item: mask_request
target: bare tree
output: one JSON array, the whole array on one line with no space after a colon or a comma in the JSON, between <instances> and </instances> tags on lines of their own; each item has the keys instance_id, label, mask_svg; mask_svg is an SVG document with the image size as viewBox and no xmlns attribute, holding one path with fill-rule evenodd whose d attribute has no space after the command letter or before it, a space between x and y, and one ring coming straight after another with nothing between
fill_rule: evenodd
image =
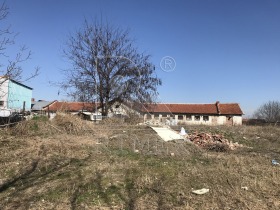
<instances>
[{"instance_id":1,"label":"bare tree","mask_svg":"<svg viewBox=\"0 0 280 210\"><path fill-rule=\"evenodd\" d=\"M98 22L90 23L85 20L84 26L78 31L70 36L65 48L64 53L71 63L71 68L64 71L65 79L61 85L67 91L68 95L73 97L76 100L91 102L96 101L100 103L102 110L102 115L106 117L114 102L134 101L141 102L152 102L153 96L157 95L157 86L161 85L161 80L155 74L155 70L154 66L150 61L150 55L139 53L132 40L129 36L129 31L113 26L108 23Z\"/></svg>"},{"instance_id":2,"label":"bare tree","mask_svg":"<svg viewBox=\"0 0 280 210\"><path fill-rule=\"evenodd\" d=\"M30 59L31 55L31 51L25 46L21 46L16 54L14 58L13 58L7 54L7 49L13 45L15 44L15 38L18 34L12 31L10 26L4 27L1 26L0 31L0 59L1 57L0 66L0 74L5 77L3 78L8 78L16 80L21 82L26 81L37 76L39 72L39 68L37 66L32 74L26 78L23 78L23 70L21 66L22 63ZM0 4L0 23L3 23L4 21L7 17L9 13L9 9L5 3ZM4 81L3 79L2 82Z\"/></svg>"},{"instance_id":3,"label":"bare tree","mask_svg":"<svg viewBox=\"0 0 280 210\"><path fill-rule=\"evenodd\" d=\"M265 103L262 105L255 111L254 116L255 117L258 119L264 119L268 122L272 122L276 123L280 121L280 102L278 101L270 101L266 103Z\"/></svg>"}]
</instances>

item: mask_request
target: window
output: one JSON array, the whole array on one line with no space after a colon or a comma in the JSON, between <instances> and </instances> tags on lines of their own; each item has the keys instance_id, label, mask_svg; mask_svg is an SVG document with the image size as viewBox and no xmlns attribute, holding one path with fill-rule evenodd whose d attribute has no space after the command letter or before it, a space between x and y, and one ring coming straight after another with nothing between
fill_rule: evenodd
<instances>
[{"instance_id":1,"label":"window","mask_svg":"<svg viewBox=\"0 0 280 210\"><path fill-rule=\"evenodd\" d=\"M186 115L186 119L187 121L191 121L192 120L192 116L190 115Z\"/></svg>"},{"instance_id":2,"label":"window","mask_svg":"<svg viewBox=\"0 0 280 210\"><path fill-rule=\"evenodd\" d=\"M183 116L182 115L178 115L178 120L183 120Z\"/></svg>"},{"instance_id":3,"label":"window","mask_svg":"<svg viewBox=\"0 0 280 210\"><path fill-rule=\"evenodd\" d=\"M195 121L200 121L200 116L199 115L195 115L194 117Z\"/></svg>"},{"instance_id":4,"label":"window","mask_svg":"<svg viewBox=\"0 0 280 210\"><path fill-rule=\"evenodd\" d=\"M0 106L4 106L4 101L0 101Z\"/></svg>"},{"instance_id":5,"label":"window","mask_svg":"<svg viewBox=\"0 0 280 210\"><path fill-rule=\"evenodd\" d=\"M203 121L209 121L209 116L203 116Z\"/></svg>"},{"instance_id":6,"label":"window","mask_svg":"<svg viewBox=\"0 0 280 210\"><path fill-rule=\"evenodd\" d=\"M151 119L151 114L146 114L146 119Z\"/></svg>"}]
</instances>

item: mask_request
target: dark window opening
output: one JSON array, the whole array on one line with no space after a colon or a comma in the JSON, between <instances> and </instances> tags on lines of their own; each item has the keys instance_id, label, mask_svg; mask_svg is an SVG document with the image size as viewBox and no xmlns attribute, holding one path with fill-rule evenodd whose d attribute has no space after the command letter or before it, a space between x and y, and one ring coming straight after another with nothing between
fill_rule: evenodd
<instances>
[{"instance_id":1,"label":"dark window opening","mask_svg":"<svg viewBox=\"0 0 280 210\"><path fill-rule=\"evenodd\" d=\"M209 121L209 116L203 116L203 121Z\"/></svg>"},{"instance_id":2,"label":"dark window opening","mask_svg":"<svg viewBox=\"0 0 280 210\"><path fill-rule=\"evenodd\" d=\"M190 115L186 115L186 119L187 121L191 121L192 120L192 116Z\"/></svg>"},{"instance_id":3,"label":"dark window opening","mask_svg":"<svg viewBox=\"0 0 280 210\"><path fill-rule=\"evenodd\" d=\"M0 101L0 106L4 106L4 101Z\"/></svg>"},{"instance_id":4,"label":"dark window opening","mask_svg":"<svg viewBox=\"0 0 280 210\"><path fill-rule=\"evenodd\" d=\"M146 117L146 119L151 119L151 114L147 114Z\"/></svg>"},{"instance_id":5,"label":"dark window opening","mask_svg":"<svg viewBox=\"0 0 280 210\"><path fill-rule=\"evenodd\" d=\"M195 121L200 121L200 116L197 115L194 117Z\"/></svg>"},{"instance_id":6,"label":"dark window opening","mask_svg":"<svg viewBox=\"0 0 280 210\"><path fill-rule=\"evenodd\" d=\"M183 116L182 115L178 115L178 120L183 120Z\"/></svg>"}]
</instances>

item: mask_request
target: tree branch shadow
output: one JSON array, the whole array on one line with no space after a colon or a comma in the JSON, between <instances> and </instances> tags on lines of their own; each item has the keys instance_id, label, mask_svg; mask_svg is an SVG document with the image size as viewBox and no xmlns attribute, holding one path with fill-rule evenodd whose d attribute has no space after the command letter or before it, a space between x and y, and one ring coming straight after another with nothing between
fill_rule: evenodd
<instances>
[{"instance_id":1,"label":"tree branch shadow","mask_svg":"<svg viewBox=\"0 0 280 210\"><path fill-rule=\"evenodd\" d=\"M38 166L39 160L34 160L33 162L32 160L31 167L27 169L22 173L21 173L10 180L9 180L0 186L0 193L1 193L13 186L19 181L26 178L36 170L37 166Z\"/></svg>"}]
</instances>

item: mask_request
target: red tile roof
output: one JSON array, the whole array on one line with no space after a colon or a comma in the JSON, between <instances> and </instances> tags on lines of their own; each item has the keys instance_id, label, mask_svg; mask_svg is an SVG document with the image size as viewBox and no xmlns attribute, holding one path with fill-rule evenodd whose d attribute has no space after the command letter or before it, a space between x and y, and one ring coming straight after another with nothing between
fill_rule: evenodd
<instances>
[{"instance_id":1,"label":"red tile roof","mask_svg":"<svg viewBox=\"0 0 280 210\"><path fill-rule=\"evenodd\" d=\"M168 113L168 112L175 113L193 113L191 114L199 113L216 114L217 112L217 110L215 104L156 104L154 105L150 105L145 107L147 112L155 112L155 113L159 112Z\"/></svg>"},{"instance_id":2,"label":"red tile roof","mask_svg":"<svg viewBox=\"0 0 280 210\"><path fill-rule=\"evenodd\" d=\"M48 110L48 106L50 111L68 111L77 112L81 110L94 111L95 109L95 105L94 103L80 102L63 102L55 101L50 104L49 105L44 107L44 110ZM96 105L99 106L99 104Z\"/></svg>"},{"instance_id":3,"label":"red tile roof","mask_svg":"<svg viewBox=\"0 0 280 210\"><path fill-rule=\"evenodd\" d=\"M239 105L240 104L234 103L228 103L226 104L218 104L219 110L221 115L222 114L235 114L242 115L243 113Z\"/></svg>"},{"instance_id":4,"label":"red tile roof","mask_svg":"<svg viewBox=\"0 0 280 210\"><path fill-rule=\"evenodd\" d=\"M174 113L187 114L200 114L217 115L221 114L222 115L242 115L243 113L238 103L226 103L224 104L217 102L213 104L167 104L163 103L153 104L146 104L142 106L141 112L146 113L171 113L176 114ZM63 102L55 101L46 106L42 109L47 110L49 105L49 111L69 111L76 112L82 110L95 111L95 103L77 102ZM137 106L133 106L134 109L139 110ZM97 102L97 106L99 109L100 104Z\"/></svg>"},{"instance_id":5,"label":"red tile roof","mask_svg":"<svg viewBox=\"0 0 280 210\"><path fill-rule=\"evenodd\" d=\"M143 112L156 113L179 113L184 114L182 113L189 114L215 114L238 115L242 115L243 113L239 105L240 104L235 103L225 104L216 103L214 104L157 104L145 105L142 110Z\"/></svg>"}]
</instances>

